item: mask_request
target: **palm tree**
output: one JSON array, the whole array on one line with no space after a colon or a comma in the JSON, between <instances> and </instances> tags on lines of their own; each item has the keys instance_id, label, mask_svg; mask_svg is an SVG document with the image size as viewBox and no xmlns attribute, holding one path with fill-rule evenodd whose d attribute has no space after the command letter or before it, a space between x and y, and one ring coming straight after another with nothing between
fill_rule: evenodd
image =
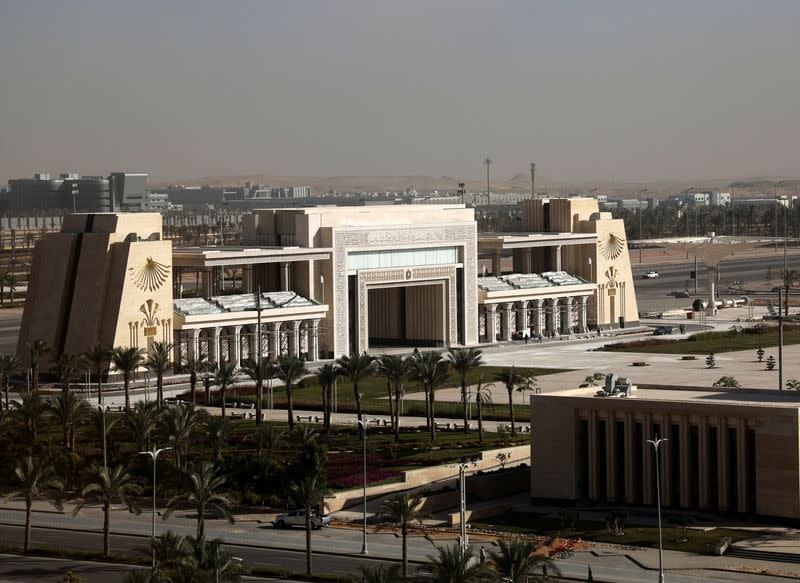
<instances>
[{"instance_id":1,"label":"palm tree","mask_svg":"<svg viewBox=\"0 0 800 583\"><path fill-rule=\"evenodd\" d=\"M122 417L119 415L111 415L97 408L91 410L90 423L94 431L94 434L98 437L101 447L107 447L107 438L111 430ZM107 457L104 454L104 461ZM105 450L102 451L105 454Z\"/></svg>"},{"instance_id":2,"label":"palm tree","mask_svg":"<svg viewBox=\"0 0 800 583\"><path fill-rule=\"evenodd\" d=\"M222 548L224 541L220 539L214 539L210 541L196 540L189 537L194 549L192 560L171 571L168 578L171 583L196 583L200 581L211 581L212 576L221 583L238 582L244 569L240 561L229 552Z\"/></svg>"},{"instance_id":3,"label":"palm tree","mask_svg":"<svg viewBox=\"0 0 800 583\"><path fill-rule=\"evenodd\" d=\"M180 501L185 501L193 505L197 511L197 529L196 540L200 542L204 541L204 524L206 511L211 508L218 510L230 523L235 522L229 508L234 504L234 497L226 491L226 480L218 471L213 462L205 461L194 467L193 471L189 474L190 484L186 491L169 500L164 516L166 520L175 509L175 504Z\"/></svg>"},{"instance_id":4,"label":"palm tree","mask_svg":"<svg viewBox=\"0 0 800 583\"><path fill-rule=\"evenodd\" d=\"M102 505L104 514L103 537L103 555L110 556L110 517L112 504L117 502L125 505L130 512L137 514L141 512L136 503L135 497L141 493L141 486L124 466L120 465L113 468L106 468L102 466L94 465L91 471L91 480L83 489L81 493L82 499L72 512L74 517L90 500Z\"/></svg>"},{"instance_id":5,"label":"palm tree","mask_svg":"<svg viewBox=\"0 0 800 583\"><path fill-rule=\"evenodd\" d=\"M499 551L490 550L489 554L496 571L510 583L527 583L532 571L536 570L549 571L560 577L560 572L554 561L547 555L539 552L540 546L533 541L520 538L515 538L509 541L501 539L498 540ZM543 582L551 580L549 576L536 575L534 581Z\"/></svg>"},{"instance_id":6,"label":"palm tree","mask_svg":"<svg viewBox=\"0 0 800 583\"><path fill-rule=\"evenodd\" d=\"M242 372L255 382L256 396L256 424L259 425L262 423L263 397L263 382L274 376L274 368L268 359L255 360L249 359L242 363Z\"/></svg>"},{"instance_id":7,"label":"palm tree","mask_svg":"<svg viewBox=\"0 0 800 583\"><path fill-rule=\"evenodd\" d=\"M78 357L68 353L62 353L59 357L50 364L50 371L57 379L61 383L62 391L70 391L71 383L80 367L80 361Z\"/></svg>"},{"instance_id":8,"label":"palm tree","mask_svg":"<svg viewBox=\"0 0 800 583\"><path fill-rule=\"evenodd\" d=\"M440 583L493 583L497 581L496 573L486 565L479 563L474 551L469 546L465 551L458 543L451 546L437 547L437 556L429 556L426 563L419 571L419 580Z\"/></svg>"},{"instance_id":9,"label":"palm tree","mask_svg":"<svg viewBox=\"0 0 800 583\"><path fill-rule=\"evenodd\" d=\"M40 459L29 455L21 459L14 469L16 485L16 490L7 495L7 499L16 498L24 498L26 507L24 539L24 550L26 554L30 549L32 506L33 501L39 499L46 499L58 509L62 509L60 497L64 489L62 482L56 477L54 468Z\"/></svg>"},{"instance_id":10,"label":"palm tree","mask_svg":"<svg viewBox=\"0 0 800 583\"><path fill-rule=\"evenodd\" d=\"M403 578L408 577L408 562L407 539L409 526L413 523L421 523L423 516L420 508L423 500L421 493L413 493L403 492L395 495L384 501L382 508L383 519L400 525L402 540L402 574Z\"/></svg>"},{"instance_id":11,"label":"palm tree","mask_svg":"<svg viewBox=\"0 0 800 583\"><path fill-rule=\"evenodd\" d=\"M481 375L476 384L475 395L475 399L477 407L478 422L479 440L481 443L483 440L483 406L489 404L493 404L491 388L495 385L491 384L485 385L485 377Z\"/></svg>"},{"instance_id":12,"label":"palm tree","mask_svg":"<svg viewBox=\"0 0 800 583\"><path fill-rule=\"evenodd\" d=\"M19 280L13 271L9 271L3 274L3 284L9 288L10 296L10 301L13 305L14 299L14 293L19 284Z\"/></svg>"},{"instance_id":13,"label":"palm tree","mask_svg":"<svg viewBox=\"0 0 800 583\"><path fill-rule=\"evenodd\" d=\"M149 449L150 442L151 438L158 427L159 420L162 412L157 403L153 401L148 402L140 401L135 404L132 410L126 412L125 417L126 424L137 447L137 451L143 451Z\"/></svg>"},{"instance_id":14,"label":"palm tree","mask_svg":"<svg viewBox=\"0 0 800 583\"><path fill-rule=\"evenodd\" d=\"M341 370L336 364L326 363L316 372L316 377L322 392L323 414L324 421L323 425L327 434L330 435L331 420L332 402L334 385L341 374Z\"/></svg>"},{"instance_id":15,"label":"palm tree","mask_svg":"<svg viewBox=\"0 0 800 583\"><path fill-rule=\"evenodd\" d=\"M219 392L221 399L221 414L224 418L226 414L226 390L235 384L236 376L240 373L234 362L221 362L214 377L214 383L219 386Z\"/></svg>"},{"instance_id":16,"label":"palm tree","mask_svg":"<svg viewBox=\"0 0 800 583\"><path fill-rule=\"evenodd\" d=\"M221 460L221 451L227 444L234 430L234 424L228 419L224 417L209 416L206 420L204 424L205 433L207 441L214 453L214 460L218 462Z\"/></svg>"},{"instance_id":17,"label":"palm tree","mask_svg":"<svg viewBox=\"0 0 800 583\"><path fill-rule=\"evenodd\" d=\"M787 270L782 270L781 277L785 291L786 302L784 309L784 316L788 317L788 306L789 308L788 300L791 287L800 281L800 272L793 270Z\"/></svg>"},{"instance_id":18,"label":"palm tree","mask_svg":"<svg viewBox=\"0 0 800 583\"><path fill-rule=\"evenodd\" d=\"M102 377L103 373L108 367L111 357L113 348L101 342L94 342L83 354L83 358L91 370L96 374L97 382L97 388L98 404L102 404Z\"/></svg>"},{"instance_id":19,"label":"palm tree","mask_svg":"<svg viewBox=\"0 0 800 583\"><path fill-rule=\"evenodd\" d=\"M130 412L130 400L129 391L131 382L134 378L137 370L145 363L144 350L133 347L117 347L112 350L111 360L116 370L122 374L125 397L125 410Z\"/></svg>"},{"instance_id":20,"label":"palm tree","mask_svg":"<svg viewBox=\"0 0 800 583\"><path fill-rule=\"evenodd\" d=\"M480 367L483 363L481 350L476 348L448 348L448 357L450 361L450 366L459 376L461 388L461 396L463 408L464 434L468 432L468 401L467 380L468 376L471 371Z\"/></svg>"},{"instance_id":21,"label":"palm tree","mask_svg":"<svg viewBox=\"0 0 800 583\"><path fill-rule=\"evenodd\" d=\"M250 438L256 442L257 454L260 458L264 449L270 454L274 454L276 450L286 446L287 442L287 431L282 427L271 424L256 427Z\"/></svg>"},{"instance_id":22,"label":"palm tree","mask_svg":"<svg viewBox=\"0 0 800 583\"><path fill-rule=\"evenodd\" d=\"M369 355L365 352L360 354L356 352L352 352L348 355L342 355L336 362L342 370L342 376L347 377L353 384L354 393L358 419L362 421L361 394L359 390L359 382L375 373L375 357Z\"/></svg>"},{"instance_id":23,"label":"palm tree","mask_svg":"<svg viewBox=\"0 0 800 583\"><path fill-rule=\"evenodd\" d=\"M28 347L32 372L33 389L38 389L40 380L39 375L40 362L41 358L51 351L51 349L47 342L40 340L35 340L26 347Z\"/></svg>"},{"instance_id":24,"label":"palm tree","mask_svg":"<svg viewBox=\"0 0 800 583\"><path fill-rule=\"evenodd\" d=\"M24 429L29 445L32 447L35 443L38 431L38 426L47 409L46 403L38 390L33 390L22 395L20 401L16 401L12 402L14 418L17 419Z\"/></svg>"},{"instance_id":25,"label":"palm tree","mask_svg":"<svg viewBox=\"0 0 800 583\"><path fill-rule=\"evenodd\" d=\"M290 488L290 496L295 504L305 509L306 549L306 569L308 577L312 575L312 549L311 544L312 540L311 536L312 530L311 515L312 509L315 510L322 505L324 497L327 492L324 483L324 478L319 467L311 467L307 473L292 484Z\"/></svg>"},{"instance_id":26,"label":"palm tree","mask_svg":"<svg viewBox=\"0 0 800 583\"><path fill-rule=\"evenodd\" d=\"M386 378L389 403L393 429L395 434L395 442L399 442L399 411L402 385L409 373L409 361L402 358L396 355L381 355L378 360L378 372Z\"/></svg>"},{"instance_id":27,"label":"palm tree","mask_svg":"<svg viewBox=\"0 0 800 583\"><path fill-rule=\"evenodd\" d=\"M191 555L192 550L190 541L184 536L168 530L155 538L149 541L149 548L140 550L149 558L155 556L156 565L159 572L176 567L188 561Z\"/></svg>"},{"instance_id":28,"label":"palm tree","mask_svg":"<svg viewBox=\"0 0 800 583\"><path fill-rule=\"evenodd\" d=\"M9 408L9 391L10 379L21 372L21 360L14 354L2 354L0 357L0 379L3 383L3 387L5 395L5 407L7 411Z\"/></svg>"},{"instance_id":29,"label":"palm tree","mask_svg":"<svg viewBox=\"0 0 800 583\"><path fill-rule=\"evenodd\" d=\"M304 360L292 355L280 355L277 360L275 367L275 375L284 382L287 399L287 409L289 429L290 431L294 429L294 423L292 389L294 384L299 378L308 373Z\"/></svg>"},{"instance_id":30,"label":"palm tree","mask_svg":"<svg viewBox=\"0 0 800 583\"><path fill-rule=\"evenodd\" d=\"M535 378L519 373L514 365L499 372L495 373L495 379L503 384L508 392L509 402L509 412L511 420L511 431L513 436L515 433L515 423L513 405L513 393L515 390L520 391L530 390L535 383Z\"/></svg>"},{"instance_id":31,"label":"palm tree","mask_svg":"<svg viewBox=\"0 0 800 583\"><path fill-rule=\"evenodd\" d=\"M188 455L192 437L199 431L207 415L205 411L197 408L192 403L177 403L176 405L165 410L162 418L168 439L174 448L177 468L183 468L182 463Z\"/></svg>"},{"instance_id":32,"label":"palm tree","mask_svg":"<svg viewBox=\"0 0 800 583\"><path fill-rule=\"evenodd\" d=\"M85 399L71 391L62 391L54 400L48 403L48 409L50 413L63 428L64 447L74 452L75 447L76 427L81 423L87 419L92 409Z\"/></svg>"},{"instance_id":33,"label":"palm tree","mask_svg":"<svg viewBox=\"0 0 800 583\"><path fill-rule=\"evenodd\" d=\"M362 575L361 580L362 583L401 583L406 580L406 575L401 576L401 571L400 566L393 564L387 564L383 563L373 567L368 567L361 565L360 570Z\"/></svg>"},{"instance_id":34,"label":"palm tree","mask_svg":"<svg viewBox=\"0 0 800 583\"><path fill-rule=\"evenodd\" d=\"M164 374L171 364L170 358L173 345L165 342L155 341L152 345L150 352L143 364L156 375L157 401L160 407L163 403L163 382Z\"/></svg>"},{"instance_id":35,"label":"palm tree","mask_svg":"<svg viewBox=\"0 0 800 583\"><path fill-rule=\"evenodd\" d=\"M190 357L184 365L184 370L189 373L189 379L191 395L191 402L196 403L196 397L195 392L199 374L208 369L208 363L206 359L206 355L201 353L196 357Z\"/></svg>"},{"instance_id":36,"label":"palm tree","mask_svg":"<svg viewBox=\"0 0 800 583\"><path fill-rule=\"evenodd\" d=\"M411 376L421 382L427 399L428 423L432 441L436 441L435 410L435 391L443 386L447 381L449 369L448 361L444 360L439 352L416 353L411 359Z\"/></svg>"}]
</instances>

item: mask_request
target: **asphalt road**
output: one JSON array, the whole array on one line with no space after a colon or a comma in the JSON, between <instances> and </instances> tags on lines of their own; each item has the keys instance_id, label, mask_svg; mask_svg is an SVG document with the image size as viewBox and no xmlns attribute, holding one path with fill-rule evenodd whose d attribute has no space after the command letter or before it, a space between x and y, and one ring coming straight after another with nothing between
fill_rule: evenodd
<instances>
[{"instance_id":1,"label":"asphalt road","mask_svg":"<svg viewBox=\"0 0 800 583\"><path fill-rule=\"evenodd\" d=\"M675 298L666 294L673 291L689 289L691 294L694 288L694 280L690 280L690 271L694 269L694 262L691 258L685 264L656 266L634 264L632 268L636 289L637 301L640 311L663 309L667 307L681 307L690 305L693 298ZM745 287L763 285L769 270L776 281L783 268L783 253L765 253L762 257L725 260L720 264L718 294L730 297L739 297L739 294L728 289L737 281L745 281ZM702 262L698 262L699 275L698 288L703 291L706 287L706 269ZM644 279L643 274L653 269L659 273L658 279ZM789 268L792 269L792 261L797 262L797 258L789 255Z\"/></svg>"}]
</instances>

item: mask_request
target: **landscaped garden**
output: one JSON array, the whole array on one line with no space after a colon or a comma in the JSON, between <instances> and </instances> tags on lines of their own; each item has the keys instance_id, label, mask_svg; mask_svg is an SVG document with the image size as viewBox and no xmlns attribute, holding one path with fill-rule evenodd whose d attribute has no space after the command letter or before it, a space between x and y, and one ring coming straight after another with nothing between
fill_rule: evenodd
<instances>
[{"instance_id":1,"label":"landscaped garden","mask_svg":"<svg viewBox=\"0 0 800 583\"><path fill-rule=\"evenodd\" d=\"M776 326L763 326L746 328L735 327L731 330L698 333L684 339L676 340L666 340L659 338L651 338L621 343L603 345L604 351L680 354L703 354L745 350L778 346L778 330ZM784 344L800 344L800 325L784 325Z\"/></svg>"}]
</instances>

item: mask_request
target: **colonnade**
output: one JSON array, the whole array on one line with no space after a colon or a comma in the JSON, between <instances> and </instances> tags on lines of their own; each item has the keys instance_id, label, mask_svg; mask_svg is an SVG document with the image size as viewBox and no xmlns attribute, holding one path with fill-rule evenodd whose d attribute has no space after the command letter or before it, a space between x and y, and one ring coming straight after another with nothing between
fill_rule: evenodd
<instances>
[{"instance_id":1,"label":"colonnade","mask_svg":"<svg viewBox=\"0 0 800 583\"><path fill-rule=\"evenodd\" d=\"M578 452L579 473L578 478L579 497L602 503L606 502L639 505L656 505L654 448L646 441L657 437L666 438L659 449L662 505L668 507L701 510L756 513L755 444L755 429L748 427L746 419L717 416L703 417L649 413L642 415L629 412L610 412L593 410L580 420Z\"/></svg>"},{"instance_id":2,"label":"colonnade","mask_svg":"<svg viewBox=\"0 0 800 583\"><path fill-rule=\"evenodd\" d=\"M237 368L241 366L242 361L257 357L259 348L257 324L233 324L228 326L218 326L181 330L175 331L175 362L182 364L203 354L208 363L233 362ZM304 358L309 361L316 361L319 357L320 319L282 321L261 323L261 345L260 350L262 358L277 359L279 355L287 354Z\"/></svg>"},{"instance_id":3,"label":"colonnade","mask_svg":"<svg viewBox=\"0 0 800 583\"><path fill-rule=\"evenodd\" d=\"M501 340L508 341L512 339L513 332L528 330L531 335L540 334L547 336L588 332L587 313L588 296L582 295L485 304L481 305L481 318L485 341L491 343Z\"/></svg>"}]
</instances>

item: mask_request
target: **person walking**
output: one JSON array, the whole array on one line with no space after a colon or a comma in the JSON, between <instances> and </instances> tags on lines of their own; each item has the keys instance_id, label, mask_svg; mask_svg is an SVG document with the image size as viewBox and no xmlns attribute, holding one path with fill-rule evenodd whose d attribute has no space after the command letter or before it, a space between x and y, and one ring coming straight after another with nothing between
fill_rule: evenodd
<instances>
[{"instance_id":1,"label":"person walking","mask_svg":"<svg viewBox=\"0 0 800 583\"><path fill-rule=\"evenodd\" d=\"M484 564L486 561L486 551L484 546L482 545L480 548L479 552L479 556L480 564Z\"/></svg>"}]
</instances>

